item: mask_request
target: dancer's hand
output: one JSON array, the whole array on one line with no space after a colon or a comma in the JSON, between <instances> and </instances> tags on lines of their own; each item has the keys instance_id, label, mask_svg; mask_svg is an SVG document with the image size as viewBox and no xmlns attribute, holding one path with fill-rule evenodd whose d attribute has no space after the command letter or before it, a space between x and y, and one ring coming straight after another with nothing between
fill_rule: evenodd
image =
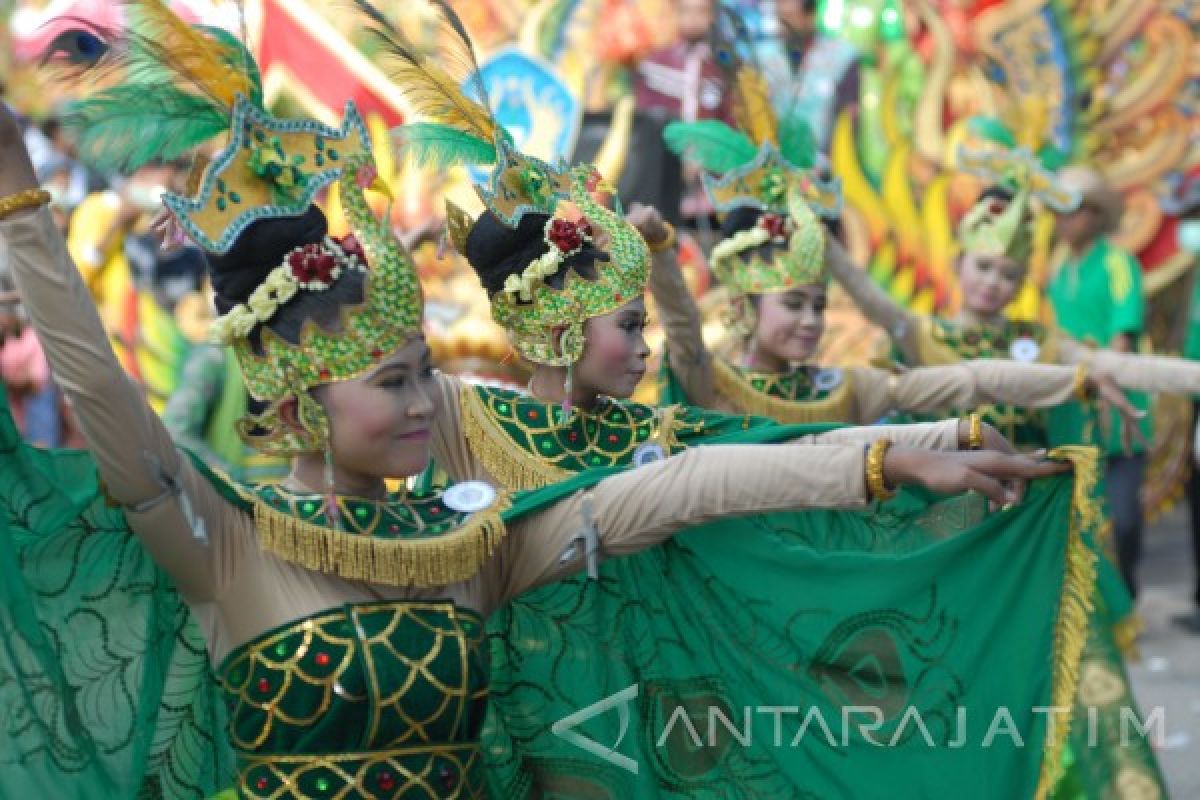
<instances>
[{"instance_id":1,"label":"dancer's hand","mask_svg":"<svg viewBox=\"0 0 1200 800\"><path fill-rule=\"evenodd\" d=\"M1063 473L1071 469L1071 464L1034 457L990 451L946 452L897 447L888 449L883 466L884 478L891 486L918 485L941 494L955 494L967 491L976 491L988 498L993 507L1004 507L1019 502L1023 495L1025 482L1031 479Z\"/></svg>"},{"instance_id":2,"label":"dancer's hand","mask_svg":"<svg viewBox=\"0 0 1200 800\"><path fill-rule=\"evenodd\" d=\"M0 198L38 187L38 183L31 159L27 150L20 126L14 111L6 104L0 100Z\"/></svg>"},{"instance_id":3,"label":"dancer's hand","mask_svg":"<svg viewBox=\"0 0 1200 800\"><path fill-rule=\"evenodd\" d=\"M665 243L670 235L670 228L659 211L654 207L634 202L626 215L626 220L637 229L645 241L650 245Z\"/></svg>"},{"instance_id":4,"label":"dancer's hand","mask_svg":"<svg viewBox=\"0 0 1200 800\"><path fill-rule=\"evenodd\" d=\"M1141 428L1140 422L1145 418L1146 412L1136 409L1130 402L1127 396L1111 376L1103 373L1095 373L1087 377L1087 388L1096 394L1097 409L1102 434L1107 438L1111 429L1111 411L1116 411L1121 420L1121 445L1126 455L1131 455L1134 441L1147 448L1150 446Z\"/></svg>"}]
</instances>

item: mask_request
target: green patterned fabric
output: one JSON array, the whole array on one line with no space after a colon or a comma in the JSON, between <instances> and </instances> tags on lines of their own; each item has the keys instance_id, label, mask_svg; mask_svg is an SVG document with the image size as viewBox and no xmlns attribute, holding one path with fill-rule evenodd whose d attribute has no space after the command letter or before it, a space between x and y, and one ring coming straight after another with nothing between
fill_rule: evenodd
<instances>
[{"instance_id":1,"label":"green patterned fabric","mask_svg":"<svg viewBox=\"0 0 1200 800\"><path fill-rule=\"evenodd\" d=\"M512 390L476 386L471 388L479 398L490 420L501 429L513 446L543 461L546 466L573 474L588 469L630 465L634 453L640 445L661 439L672 446L663 448L668 452L697 442L774 424L770 420L746 415L728 415L686 406L679 407L670 417L670 431L663 435L664 409L630 401L601 398L596 409L589 411L575 409L566 415L559 405L544 402Z\"/></svg>"},{"instance_id":2,"label":"green patterned fabric","mask_svg":"<svg viewBox=\"0 0 1200 800\"><path fill-rule=\"evenodd\" d=\"M1038 780L1046 728L1035 707L1051 705L1071 658L1055 634L1059 617L1087 589L1067 581L1072 481L1062 478L1036 484L1020 507L988 517L975 497L940 499L907 493L880 510L762 515L701 526L637 557L608 561L596 581L577 578L531 591L487 622L492 700L482 745L492 797L826 797L935 794L944 785L977 785L981 797L1029 796ZM218 730L223 717L203 648L182 604L114 511L104 506L86 455L31 452L6 420L3 438L0 550L4 566L0 700L11 712L4 726L2 796L86 798L203 797L232 782L230 748ZM358 605L336 608L264 634L229 656L218 673L231 707L229 730L242 750L243 795L291 776L313 797L350 773L381 797L474 796L478 774L471 740L483 693L479 619L443 603ZM631 685L639 691L616 751L639 764L634 775L550 732L552 722ZM595 469L514 500L507 519L529 514L612 473ZM743 706L752 709L753 742L744 746L718 726L713 745L693 746L692 728L706 741L709 704L740 728ZM754 710L767 705L796 706L826 723L791 747L802 718L784 710L776 748L773 718ZM896 745L878 748L841 709L853 705L878 705L884 718L874 735ZM812 429L761 425L713 438L761 442L793 438ZM580 732L609 746L619 741L617 712L582 724ZM999 707L1010 708L1022 747L1004 732L983 741ZM390 752L424 738L441 743L426 759ZM957 708L966 708L965 746L955 748ZM284 753L304 759L281 766ZM657 735L674 720L660 748ZM420 773L421 788L404 782Z\"/></svg>"},{"instance_id":3,"label":"green patterned fabric","mask_svg":"<svg viewBox=\"0 0 1200 800\"><path fill-rule=\"evenodd\" d=\"M230 735L239 759L238 791L246 798L342 798L352 800L377 797L434 798L484 798L482 762L477 741L486 710L487 686L482 617L445 601L421 602L399 601L348 605L281 626L230 652L216 673L230 709Z\"/></svg>"},{"instance_id":4,"label":"green patterned fabric","mask_svg":"<svg viewBox=\"0 0 1200 800\"><path fill-rule=\"evenodd\" d=\"M972 785L978 797L1031 797L1038 779L1046 727L1030 709L1051 704L1055 621L1062 597L1069 480L1037 484L1021 507L990 518L972 497L942 501L909 495L880 512L779 514L702 526L646 553L603 563L598 580L572 579L526 594L490 619L492 712L483 736L493 797L682 798L775 797L813 798L939 796L946 786ZM600 757L551 732L552 723L620 692L626 700L580 724L578 732L625 760ZM1010 708L1022 747L1003 735L984 742L1000 708ZM882 718L874 746L849 706L876 706Z\"/></svg>"},{"instance_id":5,"label":"green patterned fabric","mask_svg":"<svg viewBox=\"0 0 1200 800\"><path fill-rule=\"evenodd\" d=\"M1037 782L1045 730L1030 710L1051 697L1055 618L1064 587L1064 542L1069 502L1054 482L1045 484L1010 516L986 518L979 500L903 495L885 508L857 513L813 512L759 516L702 526L648 551L601 564L597 581L581 575L526 594L490 618L492 711L483 735L493 797L548 797L863 797L894 793L897 774L913 797L935 795L938 787L974 783L973 771L1003 776L984 796L1029 796ZM503 421L501 449L526 444L526 456L559 465L566 449L539 446L555 437L553 405L488 390L483 396L502 399L503 407L488 406ZM707 419L707 427L680 438L679 445L782 441L831 426L775 426L760 418L731 417L683 408L682 419ZM579 732L625 760L600 757L553 733L553 723L622 691L629 701L585 723ZM882 737L898 746L878 749L840 718L843 706L870 705L883 708ZM1001 706L1011 709L1023 746L982 739ZM626 414L635 430L653 412L630 402L609 401L598 414L610 422ZM972 709L965 737L977 739L959 750L948 749L958 708ZM753 711L764 706L799 707L801 712L780 720L780 744L775 745L775 720ZM792 745L809 711L831 726L828 739L811 731ZM729 719L743 741L716 722L718 735L708 744L709 708ZM699 733L699 743L677 722L681 713ZM638 439L628 431L613 433L615 445ZM629 447L605 459L629 464ZM919 717L935 747L913 729ZM1044 536L1057 542L1046 551L1033 541ZM999 592L980 597L980 581ZM988 659L1005 652L1002 670ZM749 742L742 724L751 711ZM528 435L532 423L543 437Z\"/></svg>"},{"instance_id":6,"label":"green patterned fabric","mask_svg":"<svg viewBox=\"0 0 1200 800\"><path fill-rule=\"evenodd\" d=\"M35 450L21 441L0 390L0 709L0 797L93 800L204 798L232 781L234 757L221 731L226 717L217 686L213 683L203 639L178 594L127 527L122 512L105 505L93 461L87 453Z\"/></svg>"},{"instance_id":7,"label":"green patterned fabric","mask_svg":"<svg viewBox=\"0 0 1200 800\"><path fill-rule=\"evenodd\" d=\"M1116 640L1116 629L1134 622L1134 602L1117 567L1106 526L1084 539L1096 556L1096 607L1090 616L1084 654L1085 671L1076 703L1076 715L1088 719L1087 676L1102 672L1119 692L1124 707L1141 719ZM1144 739L1134 737L1126 748L1114 747L1103 737L1098 737L1101 744L1089 747L1087 736L1079 737L1077 728L1065 765L1068 771L1053 795L1061 800L1111 796L1117 785L1103 780L1116 778L1118 764L1135 765L1137 774L1158 782L1158 791L1145 797L1166 797L1156 757ZM995 405L963 412L978 411L1020 449L1029 450L1094 441L1098 426L1095 408L1074 402L1042 411ZM1042 354L1051 345L1048 330L1035 322L1007 321L1002 329L965 329L950 321L935 319L933 330L935 339L967 360L989 358L1011 358L1013 342L1023 338L1036 342ZM1106 737L1119 721L1119 711L1114 707L1099 716ZM1095 500L1102 508L1107 505L1102 473L1094 491ZM891 357L900 363L903 359L899 349L893 349Z\"/></svg>"}]
</instances>

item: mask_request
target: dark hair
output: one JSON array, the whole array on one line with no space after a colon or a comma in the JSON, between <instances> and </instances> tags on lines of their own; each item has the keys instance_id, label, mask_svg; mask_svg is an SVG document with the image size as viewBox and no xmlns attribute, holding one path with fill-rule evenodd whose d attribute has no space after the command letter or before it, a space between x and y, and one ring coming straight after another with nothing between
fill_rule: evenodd
<instances>
[{"instance_id":1,"label":"dark hair","mask_svg":"<svg viewBox=\"0 0 1200 800\"><path fill-rule=\"evenodd\" d=\"M730 210L726 215L721 226L721 240L727 239L740 232L750 230L757 226L760 219L767 213L760 209L748 206L742 206ZM744 260L756 255L765 262L769 262L787 249L787 245L775 242L768 242L761 246L743 251L740 255Z\"/></svg>"},{"instance_id":2,"label":"dark hair","mask_svg":"<svg viewBox=\"0 0 1200 800\"><path fill-rule=\"evenodd\" d=\"M1015 199L1015 192L1010 188L1000 185L993 185L984 189L980 194L976 202L977 204L986 200L997 199L1009 204Z\"/></svg>"},{"instance_id":3,"label":"dark hair","mask_svg":"<svg viewBox=\"0 0 1200 800\"><path fill-rule=\"evenodd\" d=\"M479 278L488 295L492 296L501 291L508 277L521 274L528 265L549 250L550 245L545 242L545 225L551 216L543 213L529 212L522 216L516 228L509 227L491 211L485 211L476 222L466 240L464 254ZM595 262L609 259L609 254L593 245L585 245L580 252L566 259L562 268L547 280L552 287L561 288L569 270L592 281L596 278Z\"/></svg>"},{"instance_id":4,"label":"dark hair","mask_svg":"<svg viewBox=\"0 0 1200 800\"><path fill-rule=\"evenodd\" d=\"M316 206L312 206L303 214L296 217L262 219L251 223L237 238L226 254L206 254L218 314L224 314L240 303L245 303L253 292L294 248L321 242L328 233L326 217ZM364 272L345 271L329 290L321 292L300 291L277 311L266 326L289 342L297 343L304 323L310 319L330 330L337 324L342 306L360 304L364 298ZM257 328L251 335L251 341L258 346Z\"/></svg>"}]
</instances>

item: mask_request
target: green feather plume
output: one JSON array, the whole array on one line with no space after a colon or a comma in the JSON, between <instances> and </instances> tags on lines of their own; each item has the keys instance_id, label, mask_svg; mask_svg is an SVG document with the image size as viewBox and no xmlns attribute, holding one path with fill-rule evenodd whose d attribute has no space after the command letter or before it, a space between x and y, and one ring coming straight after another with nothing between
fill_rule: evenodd
<instances>
[{"instance_id":1,"label":"green feather plume","mask_svg":"<svg viewBox=\"0 0 1200 800\"><path fill-rule=\"evenodd\" d=\"M1016 138L1012 131L1000 121L992 117L974 116L968 122L968 130L973 134L1001 145L1009 149L1016 149L1018 145Z\"/></svg>"},{"instance_id":2,"label":"green feather plume","mask_svg":"<svg viewBox=\"0 0 1200 800\"><path fill-rule=\"evenodd\" d=\"M77 135L80 154L87 163L121 172L130 172L156 159L172 160L227 130L229 125L229 111L216 105L209 98L182 92L168 84L146 84L138 82L115 86L72 104L68 109L65 122Z\"/></svg>"},{"instance_id":3,"label":"green feather plume","mask_svg":"<svg viewBox=\"0 0 1200 800\"><path fill-rule=\"evenodd\" d=\"M781 117L778 124L778 136L780 153L793 166L799 169L810 169L815 165L817 148L816 140L811 127L802 114L794 112Z\"/></svg>"},{"instance_id":4,"label":"green feather plume","mask_svg":"<svg viewBox=\"0 0 1200 800\"><path fill-rule=\"evenodd\" d=\"M758 148L747 135L718 120L701 120L693 122L671 122L664 128L663 136L667 147L675 154L693 160L710 173L722 174L750 163L757 156Z\"/></svg>"},{"instance_id":5,"label":"green feather plume","mask_svg":"<svg viewBox=\"0 0 1200 800\"><path fill-rule=\"evenodd\" d=\"M452 127L436 123L418 122L404 125L393 130L393 134L402 152L408 153L419 166L440 169L462 165L490 165L496 162L496 149L494 144Z\"/></svg>"}]
</instances>

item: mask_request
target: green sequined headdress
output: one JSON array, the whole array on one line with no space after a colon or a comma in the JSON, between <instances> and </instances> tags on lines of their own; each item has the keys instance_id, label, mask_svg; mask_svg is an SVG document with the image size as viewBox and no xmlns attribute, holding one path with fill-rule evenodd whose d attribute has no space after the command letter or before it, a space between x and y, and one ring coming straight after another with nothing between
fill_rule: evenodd
<instances>
[{"instance_id":1,"label":"green sequined headdress","mask_svg":"<svg viewBox=\"0 0 1200 800\"><path fill-rule=\"evenodd\" d=\"M213 324L216 337L234 348L250 395L270 404L265 414L242 422L242 435L263 451L284 454L320 449L328 441L328 422L308 390L315 386L358 377L421 330L423 301L412 261L387 224L374 217L363 194L367 187L379 187L365 124L352 103L347 105L343 122L336 129L313 121L274 118L264 107L257 67L245 47L226 32L187 25L159 0L133 0L128 4L138 29L125 32L111 48L124 70L124 81L82 102L73 113L73 125L110 134L100 151L108 165L132 170L154 158L137 135L142 130L154 140L172 132L191 148L227 133L226 144L210 162L196 161L187 196L167 194L162 199L181 231L212 255L225 254L253 221L305 215L319 192L337 181L353 237L310 244L292 251L248 298ZM274 334L264 323L299 293L327 290L346 269L366 272L364 300L357 306L344 308L336 332L306 321L296 344ZM292 398L298 400L303 431L292 430L279 416L280 405ZM142 95L155 98L153 103L130 104Z\"/></svg>"},{"instance_id":2,"label":"green sequined headdress","mask_svg":"<svg viewBox=\"0 0 1200 800\"><path fill-rule=\"evenodd\" d=\"M356 2L374 21L373 29L391 60L391 76L421 121L407 124L395 132L404 149L422 164L443 168L456 165L491 166L490 178L476 189L486 208L505 225L515 228L527 213L543 213L552 216L545 233L546 250L492 298L493 318L509 332L519 353L536 364L571 365L582 355L584 320L609 313L645 292L651 255L639 232L619 215L596 201L592 194L604 184L593 166L553 165L519 152L507 131L494 119L470 39L458 18L445 2L433 2L445 26L440 63L435 63L365 0ZM595 280L570 273L559 290L545 280L563 269L563 262L591 239L590 230L603 234L609 259L594 262ZM460 253L476 222L463 210L448 203L448 233ZM466 71L462 78L453 77L442 64L460 64Z\"/></svg>"},{"instance_id":3,"label":"green sequined headdress","mask_svg":"<svg viewBox=\"0 0 1200 800\"><path fill-rule=\"evenodd\" d=\"M994 196L984 196L961 219L958 230L960 244L964 251L985 255L1005 256L1025 265L1032 254L1034 221L1030 203L1034 197L1056 210L1070 210L1078 205L1080 197L1059 185L1054 175L1042 162L1053 154L1048 151L1035 156L1030 150L1016 146L1016 140L1000 122L989 118L975 118L970 123L971 132L996 146L986 150L959 149L959 168L984 178L1011 195L1010 201Z\"/></svg>"},{"instance_id":4,"label":"green sequined headdress","mask_svg":"<svg viewBox=\"0 0 1200 800\"><path fill-rule=\"evenodd\" d=\"M710 256L716 278L740 294L757 294L786 291L797 286L827 282L824 230L813 211L834 219L840 215L842 200L840 185L835 178L823 179L815 175L816 147L810 127L800 114L777 115L772 107L767 84L760 71L735 59L731 45L716 43L717 55L732 63L730 79L733 86L735 128L716 120L669 123L663 135L670 150L693 160L706 170L703 183L715 209L722 213L748 207L764 212L756 226L736 233L718 243ZM763 252L765 244L786 245L786 249Z\"/></svg>"}]
</instances>

